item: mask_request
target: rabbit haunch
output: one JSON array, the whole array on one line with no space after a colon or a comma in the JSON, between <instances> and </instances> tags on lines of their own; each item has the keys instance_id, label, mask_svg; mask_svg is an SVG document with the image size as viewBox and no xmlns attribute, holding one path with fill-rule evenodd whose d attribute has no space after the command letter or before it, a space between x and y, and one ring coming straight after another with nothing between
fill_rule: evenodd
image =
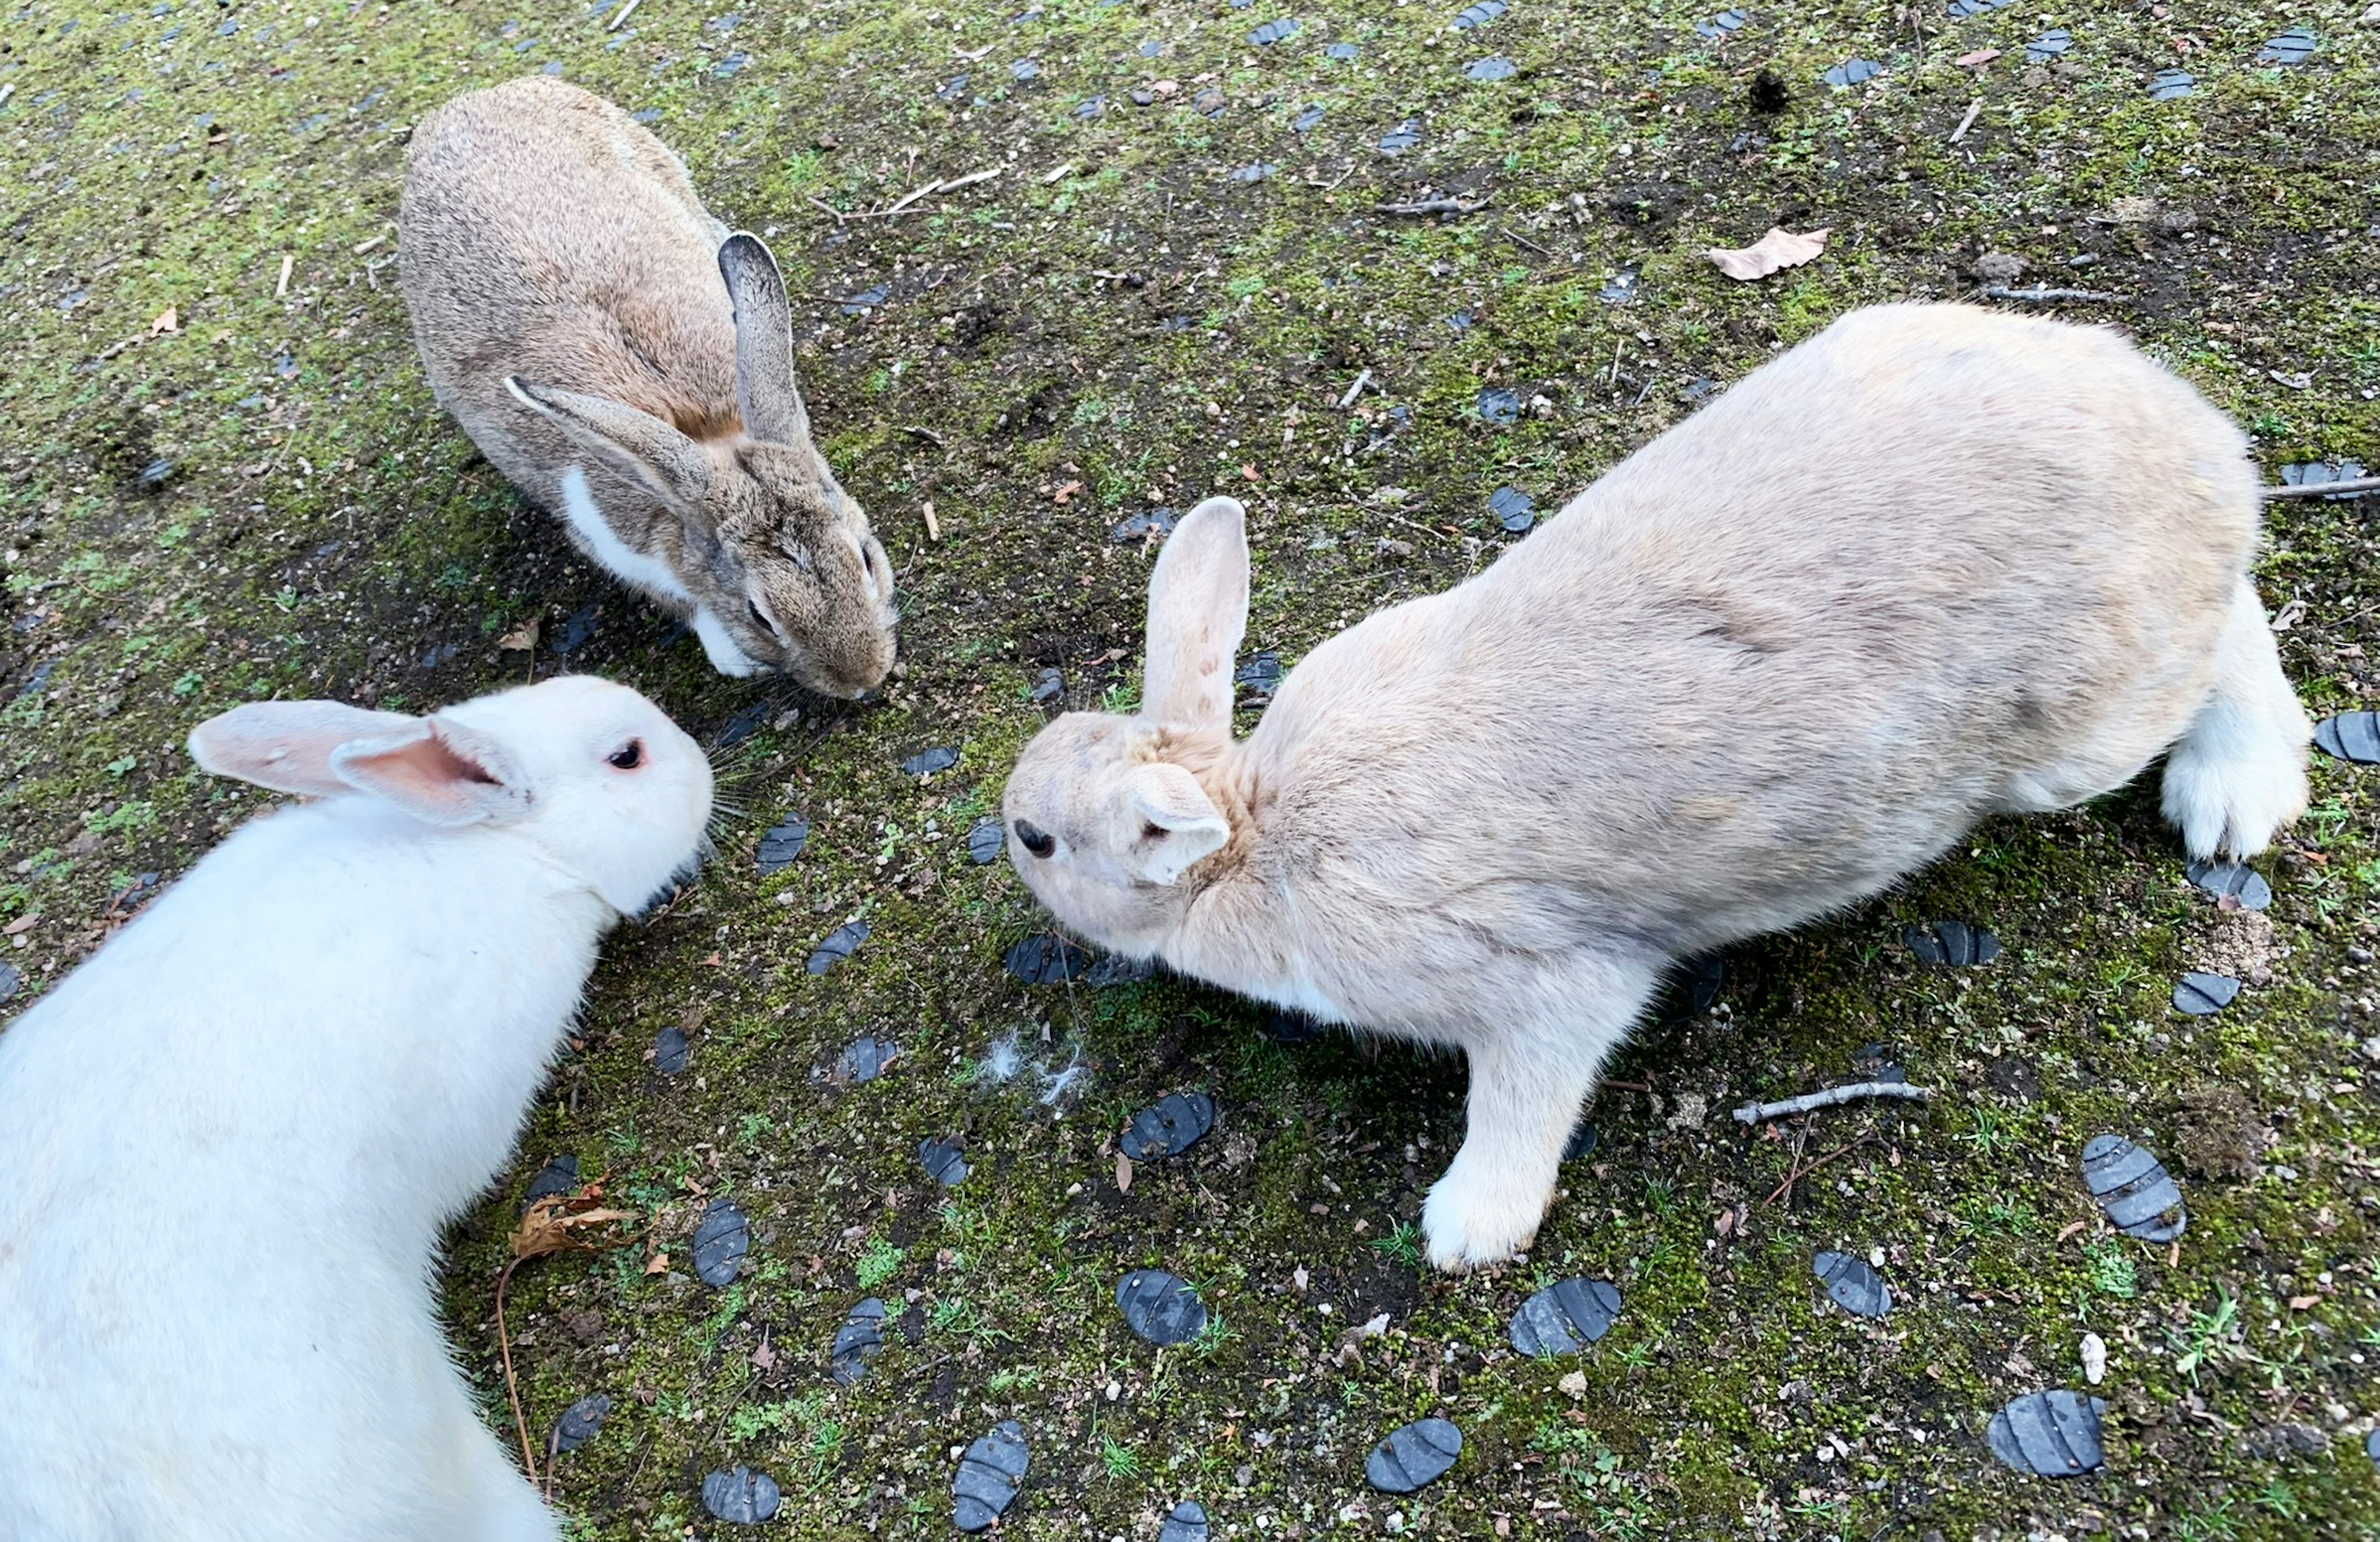
<instances>
[{"instance_id":1,"label":"rabbit haunch","mask_svg":"<svg viewBox=\"0 0 2380 1542\"><path fill-rule=\"evenodd\" d=\"M562 520L585 555L690 625L716 669L734 675L780 669L824 694L851 698L877 686L891 668L894 649L893 575L866 516L817 452L795 380L789 305L775 260L755 236L729 233L699 202L680 160L612 103L541 74L456 97L424 118L409 143L400 222L400 276L417 342L435 395L490 460L528 497Z\"/></svg>"},{"instance_id":2,"label":"rabbit haunch","mask_svg":"<svg viewBox=\"0 0 2380 1542\"><path fill-rule=\"evenodd\" d=\"M324 702L252 703L200 726L190 747L204 769L321 799L255 820L223 844L0 1036L0 1536L14 1542L551 1542L557 1524L486 1426L443 1342L430 1286L440 1232L499 1172L577 1010L601 934L694 861L710 808L711 774L700 749L640 695L589 677L565 677L414 718Z\"/></svg>"},{"instance_id":3,"label":"rabbit haunch","mask_svg":"<svg viewBox=\"0 0 2380 1542\"><path fill-rule=\"evenodd\" d=\"M1467 1140L1424 1208L1430 1257L1451 1269L1509 1258L1539 1226L1579 1103L1674 959L1844 907L1931 861L1991 814L2063 807L2123 784L2165 753L2164 807L2191 855L2254 853L2303 807L2306 725L2249 579L2260 501L2242 435L2191 389L2111 334L1946 305L1859 311L1764 367L1624 462L1469 583L1378 613L1312 650L1245 742L1230 737L1232 662L1244 630L1249 573L1239 504L1212 499L1182 522L1155 565L1142 713L1061 716L1026 749L1004 794L1013 863L1061 922L1108 948L1340 1023L1465 1050L1471 1067Z\"/></svg>"}]
</instances>

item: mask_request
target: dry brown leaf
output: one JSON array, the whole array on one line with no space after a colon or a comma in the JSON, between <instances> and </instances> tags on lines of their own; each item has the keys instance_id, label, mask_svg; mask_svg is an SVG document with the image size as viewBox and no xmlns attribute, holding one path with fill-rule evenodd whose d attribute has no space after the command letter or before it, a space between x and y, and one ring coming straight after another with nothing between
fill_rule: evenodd
<instances>
[{"instance_id":1,"label":"dry brown leaf","mask_svg":"<svg viewBox=\"0 0 2380 1542\"><path fill-rule=\"evenodd\" d=\"M2288 1305L2292 1311L2307 1310L2320 1304L2322 1298L2318 1295L2302 1295L2289 1297Z\"/></svg>"},{"instance_id":2,"label":"dry brown leaf","mask_svg":"<svg viewBox=\"0 0 2380 1542\"><path fill-rule=\"evenodd\" d=\"M533 650L537 644L540 628L540 619L533 616L526 623L503 636L498 641L500 650Z\"/></svg>"},{"instance_id":3,"label":"dry brown leaf","mask_svg":"<svg viewBox=\"0 0 2380 1542\"><path fill-rule=\"evenodd\" d=\"M1134 1176L1134 1165L1128 1157L1119 1154L1116 1159L1115 1174L1116 1184L1120 1193L1128 1194Z\"/></svg>"},{"instance_id":4,"label":"dry brown leaf","mask_svg":"<svg viewBox=\"0 0 2380 1542\"><path fill-rule=\"evenodd\" d=\"M2001 56L2001 51L1996 48L1985 48L1959 56L1954 62L1958 67L1972 67L1985 65Z\"/></svg>"},{"instance_id":5,"label":"dry brown leaf","mask_svg":"<svg viewBox=\"0 0 2380 1542\"><path fill-rule=\"evenodd\" d=\"M1739 281L1754 281L1781 270L1804 264L1822 254L1830 226L1799 235L1773 226L1761 240L1749 248L1733 249L1710 249L1704 253L1725 275Z\"/></svg>"},{"instance_id":6,"label":"dry brown leaf","mask_svg":"<svg viewBox=\"0 0 2380 1542\"><path fill-rule=\"evenodd\" d=\"M643 1271L644 1275L650 1276L665 1273L670 1268L669 1255L664 1251L655 1253L649 1260Z\"/></svg>"},{"instance_id":7,"label":"dry brown leaf","mask_svg":"<svg viewBox=\"0 0 2380 1542\"><path fill-rule=\"evenodd\" d=\"M177 308L170 306L151 322L149 332L151 338L179 331Z\"/></svg>"},{"instance_id":8,"label":"dry brown leaf","mask_svg":"<svg viewBox=\"0 0 2380 1542\"><path fill-rule=\"evenodd\" d=\"M4 928L0 928L0 934L10 936L18 936L28 931L42 919L41 912L35 911L23 916L9 923Z\"/></svg>"},{"instance_id":9,"label":"dry brown leaf","mask_svg":"<svg viewBox=\"0 0 2380 1542\"><path fill-rule=\"evenodd\" d=\"M568 1196L546 1196L529 1206L509 1238L513 1256L518 1259L573 1250L589 1250L603 1245L603 1241L584 1235L588 1229L637 1219L634 1211L601 1207L601 1185L591 1184Z\"/></svg>"}]
</instances>

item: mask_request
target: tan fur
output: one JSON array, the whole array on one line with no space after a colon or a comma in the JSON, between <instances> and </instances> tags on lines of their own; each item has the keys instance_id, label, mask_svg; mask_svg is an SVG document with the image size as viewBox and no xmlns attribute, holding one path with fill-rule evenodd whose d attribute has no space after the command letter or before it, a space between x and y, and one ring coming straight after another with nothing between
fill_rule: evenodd
<instances>
[{"instance_id":1,"label":"tan fur","mask_svg":"<svg viewBox=\"0 0 2380 1542\"><path fill-rule=\"evenodd\" d=\"M678 158L610 102L540 74L461 96L428 115L411 137L400 217L400 274L417 340L435 394L492 463L535 502L563 519L586 554L695 626L715 665L729 674L778 669L827 694L853 697L880 683L893 660L892 573L865 516L814 448L793 374L789 313L773 260L754 237L730 234L703 209ZM618 549L589 540L570 517L566 476L575 467Z\"/></svg>"},{"instance_id":2,"label":"tan fur","mask_svg":"<svg viewBox=\"0 0 2380 1542\"><path fill-rule=\"evenodd\" d=\"M1469 1138L1424 1210L1431 1258L1448 1268L1507 1258L1535 1234L1580 1101L1673 959L1845 906L1930 861L1990 813L2063 807L2121 785L2168 748L2167 802L2193 854L2256 851L2303 806L2307 722L2280 670L2247 573L2258 534L2258 485L2240 432L2193 392L2108 333L1950 307L1895 306L1857 312L1762 369L1616 468L1483 574L1452 590L1385 610L1318 647L1287 678L1254 735L1232 743L1226 703L1248 591L1239 505L1212 499L1178 527L1152 577L1149 694L1140 717L1063 715L1028 746L1005 791L1013 862L1062 922L1095 940L1247 994L1371 1029L1464 1049L1472 1064ZM1190 807L1154 780L1187 772L1207 795ZM1044 859L1014 836L1017 820L1056 838Z\"/></svg>"}]
</instances>

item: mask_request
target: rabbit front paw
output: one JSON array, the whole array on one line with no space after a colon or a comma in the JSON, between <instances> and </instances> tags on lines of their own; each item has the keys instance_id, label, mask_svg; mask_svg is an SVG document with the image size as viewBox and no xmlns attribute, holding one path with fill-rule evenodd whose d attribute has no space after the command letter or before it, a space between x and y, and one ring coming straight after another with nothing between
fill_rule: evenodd
<instances>
[{"instance_id":1,"label":"rabbit front paw","mask_svg":"<svg viewBox=\"0 0 2380 1542\"><path fill-rule=\"evenodd\" d=\"M1468 1163L1460 1156L1428 1193L1422 1212L1428 1261L1440 1271L1458 1272L1506 1261L1533 1242L1550 1196L1544 1188L1483 1171L1484 1164Z\"/></svg>"}]
</instances>

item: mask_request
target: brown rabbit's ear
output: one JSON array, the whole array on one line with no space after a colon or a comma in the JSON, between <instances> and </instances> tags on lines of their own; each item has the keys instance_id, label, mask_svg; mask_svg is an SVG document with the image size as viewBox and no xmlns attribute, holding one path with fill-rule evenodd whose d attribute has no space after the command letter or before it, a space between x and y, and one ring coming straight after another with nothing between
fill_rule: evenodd
<instances>
[{"instance_id":1,"label":"brown rabbit's ear","mask_svg":"<svg viewBox=\"0 0 2380 1542\"><path fill-rule=\"evenodd\" d=\"M428 824L449 827L508 823L524 816L531 806L526 777L505 747L491 735L442 717L414 721L408 733L361 740L340 747L331 757L332 771L349 788L379 797Z\"/></svg>"},{"instance_id":2,"label":"brown rabbit's ear","mask_svg":"<svg viewBox=\"0 0 2380 1542\"><path fill-rule=\"evenodd\" d=\"M194 760L204 771L276 791L313 796L328 796L352 791L332 770L331 758L340 747L358 740L382 737L417 729L419 720L397 713L370 710L327 700L255 702L240 706L200 723L188 735L188 747Z\"/></svg>"},{"instance_id":3,"label":"brown rabbit's ear","mask_svg":"<svg viewBox=\"0 0 2380 1542\"><path fill-rule=\"evenodd\" d=\"M710 463L693 441L668 423L640 410L611 399L576 393L507 375L504 385L515 398L552 422L570 440L645 485L654 495L682 512L699 507L708 491L711 474Z\"/></svg>"},{"instance_id":4,"label":"brown rabbit's ear","mask_svg":"<svg viewBox=\"0 0 2380 1542\"><path fill-rule=\"evenodd\" d=\"M1123 867L1137 880L1162 885L1174 884L1192 866L1229 844L1230 825L1189 771L1167 761L1141 765L1128 773L1125 804L1126 814L1140 824L1124 844Z\"/></svg>"},{"instance_id":5,"label":"brown rabbit's ear","mask_svg":"<svg viewBox=\"0 0 2380 1542\"><path fill-rule=\"evenodd\" d=\"M1151 577L1142 715L1157 722L1195 730L1228 730L1233 696L1232 664L1245 631L1249 590L1249 565L1243 505L1227 496L1206 499L1181 520L1162 549Z\"/></svg>"},{"instance_id":6,"label":"brown rabbit's ear","mask_svg":"<svg viewBox=\"0 0 2380 1542\"><path fill-rule=\"evenodd\" d=\"M747 231L730 236L718 251L718 263L731 299L735 336L737 404L747 432L758 440L804 446L810 443L809 420L795 381L790 309L781 272L766 244Z\"/></svg>"}]
</instances>

